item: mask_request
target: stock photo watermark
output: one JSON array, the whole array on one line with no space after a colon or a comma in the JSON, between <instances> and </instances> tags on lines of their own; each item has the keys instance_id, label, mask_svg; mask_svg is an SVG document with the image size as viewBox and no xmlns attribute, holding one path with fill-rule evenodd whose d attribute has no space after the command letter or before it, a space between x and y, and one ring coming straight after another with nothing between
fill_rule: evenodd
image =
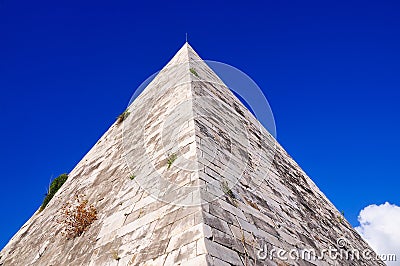
<instances>
[{"instance_id":1,"label":"stock photo watermark","mask_svg":"<svg viewBox=\"0 0 400 266\"><path fill-rule=\"evenodd\" d=\"M288 250L277 248L266 242L262 243L261 248L257 250L257 259L262 261L268 259L270 260L277 259L284 261L292 260L293 261L303 260L310 261L323 261L327 259L334 260L344 260L357 261L361 259L369 261L374 261L393 262L398 260L396 254L377 254L370 249L361 249L353 248L350 243L346 238L340 237L342 238L337 239L337 247L330 246L326 249L319 250L312 248L299 249L295 248Z\"/></svg>"}]
</instances>

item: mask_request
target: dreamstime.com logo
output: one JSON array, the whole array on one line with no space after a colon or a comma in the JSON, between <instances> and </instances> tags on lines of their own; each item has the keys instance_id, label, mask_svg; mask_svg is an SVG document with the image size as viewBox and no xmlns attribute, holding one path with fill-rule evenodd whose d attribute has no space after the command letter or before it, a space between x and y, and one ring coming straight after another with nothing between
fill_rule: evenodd
<instances>
[{"instance_id":1,"label":"dreamstime.com logo","mask_svg":"<svg viewBox=\"0 0 400 266\"><path fill-rule=\"evenodd\" d=\"M348 260L357 261L361 259L369 261L378 261L380 260L386 262L392 261L397 261L396 254L377 254L370 249L366 249L360 250L352 247L348 240L342 237L337 240L337 247L330 246L328 249L317 250L312 248L310 249L296 249L286 250L274 247L270 244L265 242L262 244L262 248L257 250L257 259L262 260L268 259L272 260L276 258L283 261L293 260L320 261L326 260L328 258L334 261L337 260Z\"/></svg>"}]
</instances>

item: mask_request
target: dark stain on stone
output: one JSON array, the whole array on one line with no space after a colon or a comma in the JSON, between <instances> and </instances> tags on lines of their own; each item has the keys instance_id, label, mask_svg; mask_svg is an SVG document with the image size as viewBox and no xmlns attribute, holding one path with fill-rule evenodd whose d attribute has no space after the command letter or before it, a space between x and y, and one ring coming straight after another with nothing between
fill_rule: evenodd
<instances>
[{"instance_id":1,"label":"dark stain on stone","mask_svg":"<svg viewBox=\"0 0 400 266\"><path fill-rule=\"evenodd\" d=\"M198 128L199 127L201 133L205 135L205 136L210 138L213 139L214 139L214 138L213 134L210 133L205 125L202 124L199 120L195 119L194 122L195 120L195 124Z\"/></svg>"},{"instance_id":2,"label":"dark stain on stone","mask_svg":"<svg viewBox=\"0 0 400 266\"><path fill-rule=\"evenodd\" d=\"M234 101L233 104L235 111L243 117L245 117L244 113L240 108Z\"/></svg>"},{"instance_id":3,"label":"dark stain on stone","mask_svg":"<svg viewBox=\"0 0 400 266\"><path fill-rule=\"evenodd\" d=\"M232 145L229 135L225 133L225 132L220 129L218 131L218 136L222 139L221 143L223 148L228 151L231 152L231 145Z\"/></svg>"},{"instance_id":4,"label":"dark stain on stone","mask_svg":"<svg viewBox=\"0 0 400 266\"><path fill-rule=\"evenodd\" d=\"M280 237L278 232L270 225L266 222L258 218L259 217L252 216L252 218L256 227L278 238Z\"/></svg>"}]
</instances>

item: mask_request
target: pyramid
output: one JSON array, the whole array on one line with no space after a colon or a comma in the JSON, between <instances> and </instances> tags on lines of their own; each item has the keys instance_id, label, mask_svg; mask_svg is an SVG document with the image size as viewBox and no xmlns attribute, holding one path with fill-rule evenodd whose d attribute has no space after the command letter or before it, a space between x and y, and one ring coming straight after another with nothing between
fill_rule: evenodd
<instances>
[{"instance_id":1,"label":"pyramid","mask_svg":"<svg viewBox=\"0 0 400 266\"><path fill-rule=\"evenodd\" d=\"M361 256L353 258L328 256L325 250L347 251L354 255L355 251L371 250L342 215L253 115L234 95L223 82L186 42L176 54L129 106L123 119L115 122L70 173L68 179L43 211L37 211L12 238L0 253L0 265L292 265L385 265L381 262L370 260ZM97 218L82 235L68 240L62 233L63 225L59 222L61 205L72 200L76 195L83 195L97 209ZM278 253L282 249L286 254ZM372 251L368 255L376 256Z\"/></svg>"}]
</instances>

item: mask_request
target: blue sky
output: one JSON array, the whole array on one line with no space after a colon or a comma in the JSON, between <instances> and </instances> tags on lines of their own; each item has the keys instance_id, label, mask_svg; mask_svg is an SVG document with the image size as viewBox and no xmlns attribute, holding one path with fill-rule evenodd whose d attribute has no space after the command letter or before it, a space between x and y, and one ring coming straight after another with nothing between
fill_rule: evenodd
<instances>
[{"instance_id":1,"label":"blue sky","mask_svg":"<svg viewBox=\"0 0 400 266\"><path fill-rule=\"evenodd\" d=\"M0 112L3 118L0 125L1 165L0 200L2 204L0 215L0 249L41 204L49 179L70 171L125 108L136 87L150 75L164 66L185 41L185 33L189 32L189 42L203 58L227 63L244 71L262 88L272 108L276 122L278 140L350 222L356 227L358 213L367 205L388 202L399 205L400 109L400 4L396 1L297 1L231 2L219 3L215 1L142 1L39 1L0 0Z\"/></svg>"}]
</instances>

